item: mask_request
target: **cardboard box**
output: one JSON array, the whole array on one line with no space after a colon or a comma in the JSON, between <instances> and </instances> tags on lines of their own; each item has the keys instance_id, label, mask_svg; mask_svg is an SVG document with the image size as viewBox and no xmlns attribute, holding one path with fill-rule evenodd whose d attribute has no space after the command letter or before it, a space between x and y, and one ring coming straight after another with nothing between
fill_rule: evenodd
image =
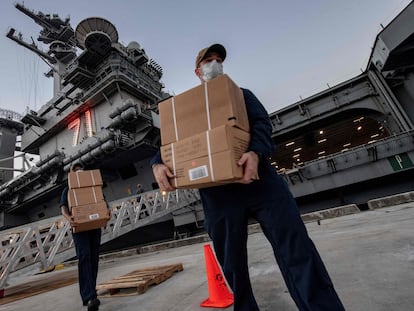
<instances>
[{"instance_id":1,"label":"cardboard box","mask_svg":"<svg viewBox=\"0 0 414 311\"><path fill-rule=\"evenodd\" d=\"M237 181L243 177L243 168L237 165L237 162L243 153L247 150L250 138L249 133L235 127L224 125L165 146L161 146L161 156L164 164L168 166L175 175L171 182L174 187L181 188L200 188L214 186Z\"/></svg>"},{"instance_id":2,"label":"cardboard box","mask_svg":"<svg viewBox=\"0 0 414 311\"><path fill-rule=\"evenodd\" d=\"M99 202L101 203L87 205L83 206L77 206L72 208L72 214L74 221L77 225L72 228L74 233L95 229L100 228L106 226L109 219L109 213L106 202Z\"/></svg>"},{"instance_id":3,"label":"cardboard box","mask_svg":"<svg viewBox=\"0 0 414 311\"><path fill-rule=\"evenodd\" d=\"M70 172L68 175L68 181L69 189L73 189L78 188L94 186L101 186L104 184L103 183L100 171L98 169L94 170L86 170L82 171Z\"/></svg>"},{"instance_id":4,"label":"cardboard box","mask_svg":"<svg viewBox=\"0 0 414 311\"><path fill-rule=\"evenodd\" d=\"M237 127L249 132L249 124L243 94L240 88L226 75L220 75L220 76L180 94L159 103L158 107L160 115L161 135L161 144L166 145L192 136L222 125L228 125Z\"/></svg>"},{"instance_id":5,"label":"cardboard box","mask_svg":"<svg viewBox=\"0 0 414 311\"><path fill-rule=\"evenodd\" d=\"M68 199L69 209L72 209L73 207L86 205L90 204L101 203L104 199L103 192L101 186L95 186L91 187L87 187L72 189L68 189Z\"/></svg>"}]
</instances>

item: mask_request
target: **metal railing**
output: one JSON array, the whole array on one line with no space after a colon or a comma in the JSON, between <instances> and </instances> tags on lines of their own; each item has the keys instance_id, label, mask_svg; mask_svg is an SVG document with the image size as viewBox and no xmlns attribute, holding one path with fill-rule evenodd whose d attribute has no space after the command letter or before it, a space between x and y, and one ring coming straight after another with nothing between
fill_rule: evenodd
<instances>
[{"instance_id":1,"label":"metal railing","mask_svg":"<svg viewBox=\"0 0 414 311\"><path fill-rule=\"evenodd\" d=\"M0 289L4 288L9 277L13 275L22 276L33 274L54 265L75 257L75 250L72 238L70 224L61 216L45 220L4 231L0 233ZM200 197L197 190L178 190L163 194L159 191L151 191L107 203L113 215L102 232L101 243L105 243L126 233L154 222L176 210L191 205L200 204Z\"/></svg>"}]
</instances>

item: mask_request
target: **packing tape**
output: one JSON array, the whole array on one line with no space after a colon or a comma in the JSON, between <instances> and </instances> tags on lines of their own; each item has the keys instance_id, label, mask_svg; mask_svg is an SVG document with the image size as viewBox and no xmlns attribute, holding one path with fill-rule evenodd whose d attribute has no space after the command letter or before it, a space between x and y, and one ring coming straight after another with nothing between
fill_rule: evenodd
<instances>
[{"instance_id":1,"label":"packing tape","mask_svg":"<svg viewBox=\"0 0 414 311\"><path fill-rule=\"evenodd\" d=\"M214 182L215 181L213 165L212 160L211 150L210 141L210 135L209 137L210 131L206 131L206 137L208 152L208 156L210 168L211 180L212 181Z\"/></svg>"},{"instance_id":2,"label":"packing tape","mask_svg":"<svg viewBox=\"0 0 414 311\"><path fill-rule=\"evenodd\" d=\"M206 111L208 127L208 130L211 130L211 125L209 109L209 103L208 90L208 86L207 82L204 82L205 97L206 107Z\"/></svg>"},{"instance_id":3,"label":"packing tape","mask_svg":"<svg viewBox=\"0 0 414 311\"><path fill-rule=\"evenodd\" d=\"M174 128L176 137L176 141L178 141L178 133L176 117L175 104L174 97L172 97L172 104L173 118Z\"/></svg>"},{"instance_id":4,"label":"packing tape","mask_svg":"<svg viewBox=\"0 0 414 311\"><path fill-rule=\"evenodd\" d=\"M78 203L77 194L76 196L76 191L74 190L72 191L74 198L75 202L75 206L76 206L80 205Z\"/></svg>"},{"instance_id":5,"label":"packing tape","mask_svg":"<svg viewBox=\"0 0 414 311\"><path fill-rule=\"evenodd\" d=\"M209 106L208 86L208 82L204 82L204 90L205 96L206 110L208 130L211 130L211 124ZM175 103L174 97L171 98L172 110L173 118L174 128L176 139L177 142L179 139L177 124L176 114Z\"/></svg>"},{"instance_id":6,"label":"packing tape","mask_svg":"<svg viewBox=\"0 0 414 311\"><path fill-rule=\"evenodd\" d=\"M210 169L211 181L215 181L214 171L212 158L212 154L210 140L210 131L206 131L206 140L208 156L209 165ZM178 180L176 174L176 163L175 156L174 143L171 143L171 147L172 163L173 166L174 182L176 188L178 185Z\"/></svg>"},{"instance_id":7,"label":"packing tape","mask_svg":"<svg viewBox=\"0 0 414 311\"><path fill-rule=\"evenodd\" d=\"M91 169L89 172L90 173L93 185L95 186L96 184L93 172Z\"/></svg>"},{"instance_id":8,"label":"packing tape","mask_svg":"<svg viewBox=\"0 0 414 311\"><path fill-rule=\"evenodd\" d=\"M175 186L176 187L178 186L177 182L178 183L176 175L176 163L175 158L174 143L172 143L171 146L172 159L173 165L173 170Z\"/></svg>"},{"instance_id":9,"label":"packing tape","mask_svg":"<svg viewBox=\"0 0 414 311\"><path fill-rule=\"evenodd\" d=\"M87 172L90 174L92 181L92 185L95 186L96 184L93 172L94 171L90 170ZM80 182L79 171L75 172L75 173L77 180L77 186L80 187L81 187Z\"/></svg>"},{"instance_id":10,"label":"packing tape","mask_svg":"<svg viewBox=\"0 0 414 311\"><path fill-rule=\"evenodd\" d=\"M77 180L77 187L80 187L80 181L79 174L78 173L80 172L75 172L75 173Z\"/></svg>"},{"instance_id":11,"label":"packing tape","mask_svg":"<svg viewBox=\"0 0 414 311\"><path fill-rule=\"evenodd\" d=\"M97 203L97 199L95 189L95 187L92 187L93 194L94 198L94 202Z\"/></svg>"}]
</instances>

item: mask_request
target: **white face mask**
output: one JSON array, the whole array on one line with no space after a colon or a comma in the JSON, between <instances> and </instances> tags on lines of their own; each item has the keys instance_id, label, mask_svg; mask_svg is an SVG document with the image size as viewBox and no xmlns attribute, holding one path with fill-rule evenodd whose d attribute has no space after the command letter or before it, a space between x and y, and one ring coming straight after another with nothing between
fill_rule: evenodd
<instances>
[{"instance_id":1,"label":"white face mask","mask_svg":"<svg viewBox=\"0 0 414 311\"><path fill-rule=\"evenodd\" d=\"M218 76L223 74L223 67L222 63L219 63L215 60L214 59L213 61L206 63L201 66L201 77L204 81L208 81Z\"/></svg>"}]
</instances>

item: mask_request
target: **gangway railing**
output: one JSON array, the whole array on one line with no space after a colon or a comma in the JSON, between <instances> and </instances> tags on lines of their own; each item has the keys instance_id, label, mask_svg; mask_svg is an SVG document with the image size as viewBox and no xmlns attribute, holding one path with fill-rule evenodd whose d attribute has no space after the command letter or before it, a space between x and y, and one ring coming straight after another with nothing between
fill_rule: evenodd
<instances>
[{"instance_id":1,"label":"gangway railing","mask_svg":"<svg viewBox=\"0 0 414 311\"><path fill-rule=\"evenodd\" d=\"M35 273L75 257L75 252L70 225L63 216L59 216L0 232L0 290L7 286L7 280L12 276L21 277ZM201 204L198 190L178 190L166 193L157 190L143 193L107 203L111 210L112 216L106 226L102 231L101 243L105 243L126 233L154 222L180 208Z\"/></svg>"}]
</instances>

